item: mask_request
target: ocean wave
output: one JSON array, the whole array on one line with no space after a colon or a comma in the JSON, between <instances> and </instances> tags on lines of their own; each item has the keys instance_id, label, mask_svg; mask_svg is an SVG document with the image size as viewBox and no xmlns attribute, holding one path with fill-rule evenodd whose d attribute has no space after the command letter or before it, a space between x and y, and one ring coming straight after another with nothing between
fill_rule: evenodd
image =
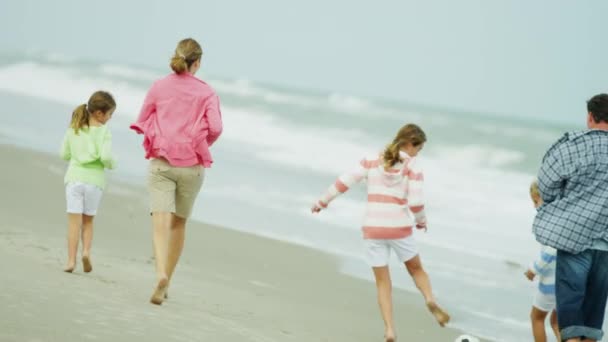
<instances>
[{"instance_id":1,"label":"ocean wave","mask_svg":"<svg viewBox=\"0 0 608 342\"><path fill-rule=\"evenodd\" d=\"M329 105L338 110L347 111L369 111L374 105L371 101L359 97L347 95L337 93L333 93L328 96L327 102L328 100Z\"/></svg>"},{"instance_id":2,"label":"ocean wave","mask_svg":"<svg viewBox=\"0 0 608 342\"><path fill-rule=\"evenodd\" d=\"M537 127L527 127L522 125L514 126L502 124L486 123L478 123L471 126L473 131L492 136L499 136L505 139L526 139L538 144L539 143L548 144L555 140L559 135L555 130L545 129Z\"/></svg>"},{"instance_id":3,"label":"ocean wave","mask_svg":"<svg viewBox=\"0 0 608 342\"><path fill-rule=\"evenodd\" d=\"M24 62L0 67L0 90L43 99L71 106L75 106L86 101L93 92L100 89L109 90L115 97L118 104L117 113L135 118L145 95L144 89L133 86L126 82L106 76L98 76L85 73L77 69L69 69L62 67L57 67L34 62Z\"/></svg>"},{"instance_id":4,"label":"ocean wave","mask_svg":"<svg viewBox=\"0 0 608 342\"><path fill-rule=\"evenodd\" d=\"M433 152L437 153L439 157L447 163L459 165L466 163L471 167L476 167L483 166L495 168L501 168L510 165L522 162L525 158L525 154L521 151L509 149L494 146L469 144L467 145L454 146L444 145L434 147Z\"/></svg>"},{"instance_id":5,"label":"ocean wave","mask_svg":"<svg viewBox=\"0 0 608 342\"><path fill-rule=\"evenodd\" d=\"M100 64L99 69L103 74L108 76L113 77L127 78L135 80L151 82L163 76L163 74L152 70L116 64Z\"/></svg>"}]
</instances>

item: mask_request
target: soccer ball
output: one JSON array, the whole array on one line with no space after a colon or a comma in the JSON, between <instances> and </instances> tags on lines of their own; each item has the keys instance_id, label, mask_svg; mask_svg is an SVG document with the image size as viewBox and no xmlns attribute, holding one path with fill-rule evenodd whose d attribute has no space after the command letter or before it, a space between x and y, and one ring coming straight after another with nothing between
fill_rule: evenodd
<instances>
[{"instance_id":1,"label":"soccer ball","mask_svg":"<svg viewBox=\"0 0 608 342\"><path fill-rule=\"evenodd\" d=\"M462 335L458 337L457 337L455 341L453 342L479 342L479 339L475 337L468 335Z\"/></svg>"}]
</instances>

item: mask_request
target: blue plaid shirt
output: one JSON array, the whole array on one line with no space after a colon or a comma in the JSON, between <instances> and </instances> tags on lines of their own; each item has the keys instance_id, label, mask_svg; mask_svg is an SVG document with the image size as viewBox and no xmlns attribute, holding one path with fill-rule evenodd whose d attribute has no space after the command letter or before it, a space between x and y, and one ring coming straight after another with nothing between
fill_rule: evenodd
<instances>
[{"instance_id":1,"label":"blue plaid shirt","mask_svg":"<svg viewBox=\"0 0 608 342\"><path fill-rule=\"evenodd\" d=\"M538 176L539 189L544 203L539 209L534 221L533 230L537 240L542 244L571 253L578 253L591 248L598 240L608 240L608 131L596 130L567 133L554 144L545 154Z\"/></svg>"}]
</instances>

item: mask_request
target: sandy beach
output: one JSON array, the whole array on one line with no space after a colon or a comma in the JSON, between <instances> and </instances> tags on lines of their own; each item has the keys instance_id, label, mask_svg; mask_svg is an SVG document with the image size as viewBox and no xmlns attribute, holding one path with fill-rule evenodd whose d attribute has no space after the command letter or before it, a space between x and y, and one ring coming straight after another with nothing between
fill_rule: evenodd
<instances>
[{"instance_id":1,"label":"sandy beach","mask_svg":"<svg viewBox=\"0 0 608 342\"><path fill-rule=\"evenodd\" d=\"M149 217L146 213L146 190L112 181L107 189L96 221L92 253L93 273L84 274L80 263L73 274L64 273L66 220L64 212L63 175L65 165L56 157L1 144L2 167L0 207L3 220L0 230L0 267L4 272L0 294L0 341L249 341L262 342L285 341L382 341L383 326L378 312L373 284L337 273L337 259L318 251L192 221L188 227L185 251L169 291L169 300L159 307L148 303L154 283ZM395 310L399 341L453 341L460 333L448 328L440 329L425 309L420 296L396 290L394 294Z\"/></svg>"}]
</instances>

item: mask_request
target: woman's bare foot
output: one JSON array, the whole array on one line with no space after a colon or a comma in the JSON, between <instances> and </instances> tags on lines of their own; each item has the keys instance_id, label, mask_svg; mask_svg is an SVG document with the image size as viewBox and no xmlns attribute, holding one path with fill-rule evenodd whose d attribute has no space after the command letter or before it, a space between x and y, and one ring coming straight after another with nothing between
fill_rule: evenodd
<instances>
[{"instance_id":1,"label":"woman's bare foot","mask_svg":"<svg viewBox=\"0 0 608 342\"><path fill-rule=\"evenodd\" d=\"M91 272L93 268L91 263L90 258L88 255L86 255L82 257L83 267L84 272L87 273Z\"/></svg>"},{"instance_id":2,"label":"woman's bare foot","mask_svg":"<svg viewBox=\"0 0 608 342\"><path fill-rule=\"evenodd\" d=\"M150 300L151 304L161 305L165 297L165 293L168 286L168 280L167 278L163 278L159 280L159 281Z\"/></svg>"},{"instance_id":3,"label":"woman's bare foot","mask_svg":"<svg viewBox=\"0 0 608 342\"><path fill-rule=\"evenodd\" d=\"M74 271L75 267L75 262L73 263L68 263L68 265L64 268L64 272L71 273Z\"/></svg>"},{"instance_id":4,"label":"woman's bare foot","mask_svg":"<svg viewBox=\"0 0 608 342\"><path fill-rule=\"evenodd\" d=\"M394 342L396 341L396 337L393 331L387 331L384 336L385 340L385 342Z\"/></svg>"},{"instance_id":5,"label":"woman's bare foot","mask_svg":"<svg viewBox=\"0 0 608 342\"><path fill-rule=\"evenodd\" d=\"M450 318L449 314L439 307L436 303L431 301L432 302L427 302L427 307L429 310L433 315L441 327L443 327L449 322Z\"/></svg>"}]
</instances>

